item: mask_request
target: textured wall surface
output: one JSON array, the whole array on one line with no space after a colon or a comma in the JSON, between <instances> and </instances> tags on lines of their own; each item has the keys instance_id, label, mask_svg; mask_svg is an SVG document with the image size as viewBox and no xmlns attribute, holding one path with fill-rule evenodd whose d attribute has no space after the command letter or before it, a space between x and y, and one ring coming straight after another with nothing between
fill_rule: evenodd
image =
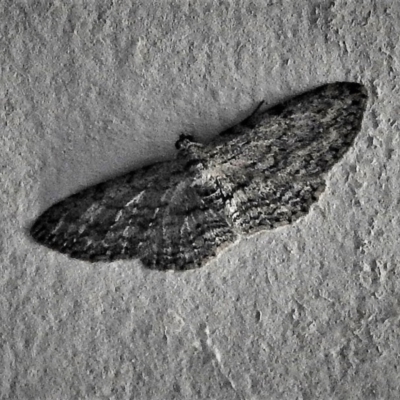
<instances>
[{"instance_id":1,"label":"textured wall surface","mask_svg":"<svg viewBox=\"0 0 400 400\"><path fill-rule=\"evenodd\" d=\"M2 0L0 4L0 125L0 216L1 220L0 267L0 399L375 399L399 399L400 314L400 278L399 149L400 3L391 0L333 1L246 0L226 1L42 1ZM353 148L329 174L326 191L308 215L294 224L242 240L202 269L181 273L148 271L137 260L94 264L74 260L36 244L26 233L35 218L51 204L89 185L155 161L174 158L174 142L183 131L205 141L246 116L262 98L270 105L324 83L344 80L362 82L368 89L369 101L362 128Z\"/></svg>"}]
</instances>

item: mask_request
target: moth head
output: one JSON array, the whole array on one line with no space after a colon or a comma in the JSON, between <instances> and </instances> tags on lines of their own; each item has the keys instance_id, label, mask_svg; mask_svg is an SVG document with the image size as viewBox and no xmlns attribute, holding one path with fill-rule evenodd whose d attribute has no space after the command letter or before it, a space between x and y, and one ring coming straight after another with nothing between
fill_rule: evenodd
<instances>
[{"instance_id":1,"label":"moth head","mask_svg":"<svg viewBox=\"0 0 400 400\"><path fill-rule=\"evenodd\" d=\"M186 134L181 134L178 140L175 144L175 147L179 150L183 148L187 148L190 144L194 142L194 138L192 135Z\"/></svg>"}]
</instances>

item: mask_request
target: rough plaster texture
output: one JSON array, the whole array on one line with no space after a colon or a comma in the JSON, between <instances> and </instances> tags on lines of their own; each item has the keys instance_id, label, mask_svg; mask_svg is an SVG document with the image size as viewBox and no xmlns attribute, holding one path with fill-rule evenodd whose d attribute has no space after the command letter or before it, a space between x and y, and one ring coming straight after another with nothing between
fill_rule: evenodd
<instances>
[{"instance_id":1,"label":"rough plaster texture","mask_svg":"<svg viewBox=\"0 0 400 400\"><path fill-rule=\"evenodd\" d=\"M399 36L400 2L387 0L338 1L142 1L0 1L1 244L0 303L0 399L398 399L400 382L399 359L400 350L399 197ZM91 264L71 259L38 245L26 233L33 220L51 204L86 186L146 164L174 157L174 143L181 132L188 132L205 141L244 117L263 98L269 105L318 85L339 80L359 81L366 85L370 98L362 129L354 146L329 176L327 190L308 216L292 225L245 239L202 269L181 273L148 271L137 261Z\"/></svg>"}]
</instances>

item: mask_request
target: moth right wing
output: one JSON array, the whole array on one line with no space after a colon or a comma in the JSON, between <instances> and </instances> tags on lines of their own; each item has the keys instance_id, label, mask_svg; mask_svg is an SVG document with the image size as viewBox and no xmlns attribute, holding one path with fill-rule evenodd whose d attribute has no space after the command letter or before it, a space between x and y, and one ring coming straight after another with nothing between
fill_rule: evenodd
<instances>
[{"instance_id":1,"label":"moth right wing","mask_svg":"<svg viewBox=\"0 0 400 400\"><path fill-rule=\"evenodd\" d=\"M254 174L232 179L232 175L227 174L221 186L228 198L224 209L226 217L233 229L239 233L250 234L262 230L274 229L280 226L289 224L308 213L312 204L318 200L319 196L325 188L325 179L321 176L311 176L307 178L295 178L280 176L266 180L262 174ZM234 186L227 184L227 182L235 182ZM238 184L242 178L242 186Z\"/></svg>"},{"instance_id":2,"label":"moth right wing","mask_svg":"<svg viewBox=\"0 0 400 400\"><path fill-rule=\"evenodd\" d=\"M338 82L320 87L267 110L250 117L244 125L240 124L225 135L206 147L205 151L210 159L209 168L217 170L220 177L219 185L226 199L225 213L232 226L240 232L248 233L289 223L308 212L311 204L317 200L325 185L325 173L342 157L352 144L360 129L367 99L366 89L358 83Z\"/></svg>"}]
</instances>

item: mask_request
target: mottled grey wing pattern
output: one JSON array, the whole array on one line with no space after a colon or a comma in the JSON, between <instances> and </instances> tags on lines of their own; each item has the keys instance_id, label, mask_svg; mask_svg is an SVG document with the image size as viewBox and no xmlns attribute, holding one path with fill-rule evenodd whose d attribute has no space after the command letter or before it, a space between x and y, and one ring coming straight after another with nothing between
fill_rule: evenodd
<instances>
[{"instance_id":1,"label":"mottled grey wing pattern","mask_svg":"<svg viewBox=\"0 0 400 400\"><path fill-rule=\"evenodd\" d=\"M233 241L236 237L224 218L206 206L197 192L195 185L196 180L193 173L185 170L185 163L178 161L159 163L138 170L118 178L97 185L71 196L49 208L36 222L31 229L31 234L38 242L75 258L95 262L139 257L148 268L183 270L198 267L215 254L218 248Z\"/></svg>"},{"instance_id":2,"label":"mottled grey wing pattern","mask_svg":"<svg viewBox=\"0 0 400 400\"><path fill-rule=\"evenodd\" d=\"M325 85L263 112L258 112L243 123L226 132L222 137L204 148L205 158L208 162L208 168L216 170L219 177L221 189L225 194L225 213L230 223L240 233L250 233L264 229L269 229L290 223L306 213L325 188L325 173L342 157L352 144L360 129L367 99L366 89L361 84L341 82Z\"/></svg>"},{"instance_id":3,"label":"mottled grey wing pattern","mask_svg":"<svg viewBox=\"0 0 400 400\"><path fill-rule=\"evenodd\" d=\"M40 216L31 229L32 236L40 243L76 258L92 261L110 260L139 257L147 267L164 270L168 269L183 270L199 267L240 235L289 223L308 212L311 204L317 200L325 185L325 173L339 160L352 144L360 128L367 97L365 87L354 83L335 83L323 86L263 112L258 111L242 123L227 131L208 145L202 145L183 135L177 143L179 151L177 160L153 165L92 187L72 196L53 206Z\"/></svg>"}]
</instances>

